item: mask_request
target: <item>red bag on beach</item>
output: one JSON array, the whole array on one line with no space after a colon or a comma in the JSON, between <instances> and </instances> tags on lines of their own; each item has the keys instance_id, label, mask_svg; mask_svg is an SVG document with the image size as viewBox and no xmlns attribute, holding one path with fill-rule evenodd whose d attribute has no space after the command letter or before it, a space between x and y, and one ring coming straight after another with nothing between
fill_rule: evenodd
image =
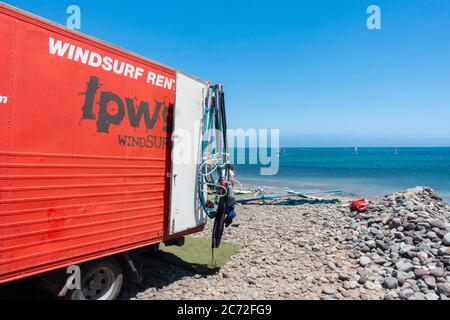
<instances>
[{"instance_id":1,"label":"red bag on beach","mask_svg":"<svg viewBox=\"0 0 450 320\"><path fill-rule=\"evenodd\" d=\"M351 212L355 212L356 211L360 213L364 213L368 211L369 207L365 199L360 199L351 203L350 208Z\"/></svg>"}]
</instances>

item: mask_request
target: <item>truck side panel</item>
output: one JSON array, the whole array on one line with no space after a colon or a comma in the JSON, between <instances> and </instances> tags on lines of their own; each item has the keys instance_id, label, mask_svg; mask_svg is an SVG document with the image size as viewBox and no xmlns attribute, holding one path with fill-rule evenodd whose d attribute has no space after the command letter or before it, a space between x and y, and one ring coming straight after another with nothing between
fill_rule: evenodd
<instances>
[{"instance_id":1,"label":"truck side panel","mask_svg":"<svg viewBox=\"0 0 450 320\"><path fill-rule=\"evenodd\" d=\"M1 41L0 50L0 73L1 77L0 84L0 126L1 130L0 141L0 146L1 150L9 150L10 131L11 125L10 125L12 97L12 75L13 47L15 28L14 19L10 17L5 17L0 20L0 37ZM3 202L3 200L7 198L7 193L3 191L6 185L6 180L2 178L7 175L8 168L2 166L0 176L1 177L0 184L0 201L2 201L0 205L0 261L4 261L3 242L4 231L2 227L4 223L4 215L1 213L5 212L6 206ZM8 158L6 156L3 161L8 162Z\"/></svg>"},{"instance_id":2,"label":"truck side panel","mask_svg":"<svg viewBox=\"0 0 450 320\"><path fill-rule=\"evenodd\" d=\"M0 283L64 266L158 242L165 237L169 199L170 146L171 116L174 100L174 71L70 32L42 22L0 6L0 40L5 41L0 48L0 95L8 96L8 102L0 105L0 209ZM98 67L98 57L103 60Z\"/></svg>"}]
</instances>

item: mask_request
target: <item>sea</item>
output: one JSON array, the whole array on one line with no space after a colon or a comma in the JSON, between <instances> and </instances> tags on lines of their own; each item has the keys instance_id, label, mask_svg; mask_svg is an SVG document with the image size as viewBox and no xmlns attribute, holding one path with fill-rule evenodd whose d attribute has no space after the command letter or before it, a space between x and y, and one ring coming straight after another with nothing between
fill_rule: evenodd
<instances>
[{"instance_id":1,"label":"sea","mask_svg":"<svg viewBox=\"0 0 450 320\"><path fill-rule=\"evenodd\" d=\"M278 153L279 159L279 170L277 174L272 176L261 175L261 165L241 164L235 165L238 180L244 187L281 188L301 192L324 192L330 190L344 190L345 195L372 197L379 197L392 192L402 191L418 186L427 186L432 188L445 200L450 201L450 148L281 148Z\"/></svg>"}]
</instances>

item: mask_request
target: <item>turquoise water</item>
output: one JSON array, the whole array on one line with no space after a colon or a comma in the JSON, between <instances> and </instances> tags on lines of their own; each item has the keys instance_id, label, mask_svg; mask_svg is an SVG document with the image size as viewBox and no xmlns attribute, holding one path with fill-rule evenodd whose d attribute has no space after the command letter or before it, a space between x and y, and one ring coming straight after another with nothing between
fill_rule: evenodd
<instances>
[{"instance_id":1,"label":"turquoise water","mask_svg":"<svg viewBox=\"0 0 450 320\"><path fill-rule=\"evenodd\" d=\"M359 148L357 152L352 148L282 148L280 152L280 170L276 176L260 176L260 166L254 165L236 165L238 179L246 185L285 187L300 191L316 190L321 191L329 189L346 189L348 194L367 196L380 196L392 191L400 191L417 186L430 186L448 201L450 197L450 148L378 148Z\"/></svg>"}]
</instances>

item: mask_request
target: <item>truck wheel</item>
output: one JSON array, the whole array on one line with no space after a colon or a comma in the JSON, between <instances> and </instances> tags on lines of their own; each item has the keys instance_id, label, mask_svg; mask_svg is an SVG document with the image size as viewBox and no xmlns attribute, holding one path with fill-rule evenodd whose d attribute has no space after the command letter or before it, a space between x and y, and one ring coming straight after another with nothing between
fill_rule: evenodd
<instances>
[{"instance_id":1,"label":"truck wheel","mask_svg":"<svg viewBox=\"0 0 450 320\"><path fill-rule=\"evenodd\" d=\"M123 275L121 266L114 258L106 258L100 260L89 262L81 266L81 290L72 290L67 293L66 298L70 300L115 300L118 296L121 290L123 282Z\"/></svg>"}]
</instances>

